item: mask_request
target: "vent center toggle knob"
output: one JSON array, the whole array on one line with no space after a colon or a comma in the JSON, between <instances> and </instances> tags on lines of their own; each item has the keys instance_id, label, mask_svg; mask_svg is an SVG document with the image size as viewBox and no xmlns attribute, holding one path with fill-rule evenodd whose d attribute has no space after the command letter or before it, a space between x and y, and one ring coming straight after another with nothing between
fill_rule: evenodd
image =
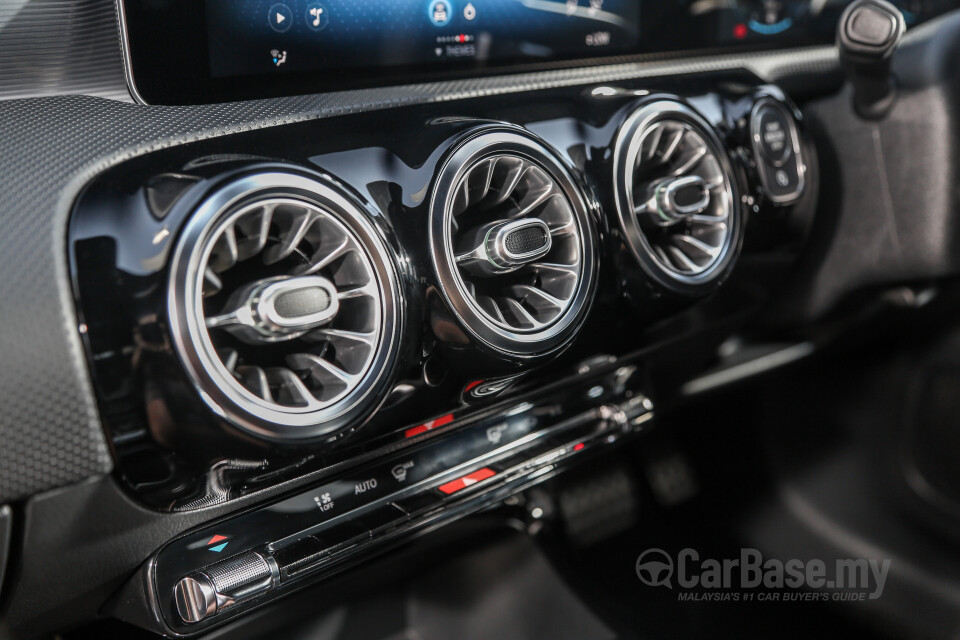
<instances>
[{"instance_id":1,"label":"vent center toggle knob","mask_svg":"<svg viewBox=\"0 0 960 640\"><path fill-rule=\"evenodd\" d=\"M650 195L645 208L647 221L657 226L663 227L670 226L684 220L690 216L702 213L710 204L710 192L705 180L699 176L685 176L676 178L670 178L654 183L649 190Z\"/></svg>"},{"instance_id":2,"label":"vent center toggle knob","mask_svg":"<svg viewBox=\"0 0 960 640\"><path fill-rule=\"evenodd\" d=\"M512 272L528 264L535 263L547 255L552 247L552 239L549 226L540 218L525 218L518 220L507 220L499 221L483 226L472 234L468 234L467 250L456 256L457 264L475 275L490 276Z\"/></svg>"},{"instance_id":3,"label":"vent center toggle knob","mask_svg":"<svg viewBox=\"0 0 960 640\"><path fill-rule=\"evenodd\" d=\"M327 279L319 276L273 278L252 283L238 290L225 304L225 311L216 316L206 318L207 328L224 328L239 339L249 343L271 342L294 339L311 330L331 322L336 316L339 309L339 296L334 284Z\"/></svg>"}]
</instances>

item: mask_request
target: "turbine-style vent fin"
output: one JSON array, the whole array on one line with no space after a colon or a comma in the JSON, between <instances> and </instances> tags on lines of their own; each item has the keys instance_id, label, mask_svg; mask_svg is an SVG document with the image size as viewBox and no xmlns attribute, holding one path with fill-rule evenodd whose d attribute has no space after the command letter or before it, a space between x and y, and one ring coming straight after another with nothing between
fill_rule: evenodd
<instances>
[{"instance_id":1,"label":"turbine-style vent fin","mask_svg":"<svg viewBox=\"0 0 960 640\"><path fill-rule=\"evenodd\" d=\"M450 240L455 252L459 272L469 294L478 306L486 312L490 321L518 331L535 331L552 323L565 312L574 294L581 271L580 238L573 230L577 227L574 211L560 187L546 171L530 160L512 155L497 155L478 162L461 181L450 227ZM555 264L562 265L565 269L544 268Z\"/></svg>"},{"instance_id":2,"label":"turbine-style vent fin","mask_svg":"<svg viewBox=\"0 0 960 640\"><path fill-rule=\"evenodd\" d=\"M621 135L617 156L618 210L630 248L642 263L653 267L663 279L684 285L706 284L719 276L732 257L739 224L739 216L734 197L735 190L729 162L718 140L701 118L682 104L665 102L643 108L628 120Z\"/></svg>"},{"instance_id":3,"label":"turbine-style vent fin","mask_svg":"<svg viewBox=\"0 0 960 640\"><path fill-rule=\"evenodd\" d=\"M223 398L216 406L239 424L276 438L312 438L343 422L326 419L343 415L369 395L374 382L381 377L385 354L393 351L395 320L394 282L388 254L359 209L320 183L310 183L316 192L316 199L274 193L219 212L192 237L184 238L176 259L183 266L173 281L172 316L181 328L178 343L186 363L201 362L194 372L206 396Z\"/></svg>"},{"instance_id":4,"label":"turbine-style vent fin","mask_svg":"<svg viewBox=\"0 0 960 640\"><path fill-rule=\"evenodd\" d=\"M446 294L468 328L479 334L485 341L502 350L524 352L556 346L557 325L567 325L583 311L593 272L592 234L581 195L560 164L538 144L524 137L507 133L482 136L461 148L445 171L454 179L442 182L435 199L433 215L435 260Z\"/></svg>"},{"instance_id":5,"label":"turbine-style vent fin","mask_svg":"<svg viewBox=\"0 0 960 640\"><path fill-rule=\"evenodd\" d=\"M312 204L284 197L254 203L234 213L216 228L205 273L204 286L203 314L211 339L224 366L240 383L264 403L282 408L324 409L344 397L362 377L372 362L382 310L373 266L362 244L338 218ZM367 342L357 342L352 336L360 333L371 337ZM281 349L269 349L266 345L284 343Z\"/></svg>"}]
</instances>

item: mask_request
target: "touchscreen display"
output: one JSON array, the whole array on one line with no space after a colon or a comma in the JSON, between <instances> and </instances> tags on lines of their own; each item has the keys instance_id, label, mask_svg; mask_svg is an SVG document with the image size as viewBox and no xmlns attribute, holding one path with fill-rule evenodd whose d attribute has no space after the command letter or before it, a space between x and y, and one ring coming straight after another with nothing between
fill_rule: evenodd
<instances>
[{"instance_id":1,"label":"touchscreen display","mask_svg":"<svg viewBox=\"0 0 960 640\"><path fill-rule=\"evenodd\" d=\"M205 0L210 72L215 78L296 72L391 67L475 65L519 61L533 62L610 55L637 50L640 37L639 1L635 0Z\"/></svg>"}]
</instances>

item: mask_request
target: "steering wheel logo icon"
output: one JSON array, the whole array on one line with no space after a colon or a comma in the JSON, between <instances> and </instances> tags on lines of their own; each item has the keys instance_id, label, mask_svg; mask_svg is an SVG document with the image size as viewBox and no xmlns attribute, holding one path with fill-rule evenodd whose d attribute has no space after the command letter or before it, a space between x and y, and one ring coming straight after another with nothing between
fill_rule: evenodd
<instances>
[{"instance_id":1,"label":"steering wheel logo icon","mask_svg":"<svg viewBox=\"0 0 960 640\"><path fill-rule=\"evenodd\" d=\"M639 556L636 562L636 573L641 582L651 587L664 586L672 589L671 579L674 572L674 564L671 556L661 549L653 548L645 551Z\"/></svg>"}]
</instances>

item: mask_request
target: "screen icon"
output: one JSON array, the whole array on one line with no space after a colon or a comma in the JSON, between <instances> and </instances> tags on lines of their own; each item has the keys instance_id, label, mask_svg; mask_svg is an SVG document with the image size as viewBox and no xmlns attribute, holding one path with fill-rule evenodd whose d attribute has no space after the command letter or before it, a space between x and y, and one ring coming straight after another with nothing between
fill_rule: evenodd
<instances>
[{"instance_id":1,"label":"screen icon","mask_svg":"<svg viewBox=\"0 0 960 640\"><path fill-rule=\"evenodd\" d=\"M475 19L477 14L476 8L472 3L468 3L465 7L463 13L465 20L471 21Z\"/></svg>"},{"instance_id":2,"label":"screen icon","mask_svg":"<svg viewBox=\"0 0 960 640\"><path fill-rule=\"evenodd\" d=\"M428 12L429 18L434 25L440 27L445 26L451 22L453 12L451 3L447 0L430 0L428 6Z\"/></svg>"},{"instance_id":3,"label":"screen icon","mask_svg":"<svg viewBox=\"0 0 960 640\"><path fill-rule=\"evenodd\" d=\"M324 5L316 2L312 2L307 5L306 21L309 27L316 31L321 31L327 26L329 19L328 10Z\"/></svg>"},{"instance_id":4,"label":"screen icon","mask_svg":"<svg viewBox=\"0 0 960 640\"><path fill-rule=\"evenodd\" d=\"M278 67L286 63L287 56L287 52L284 50L273 49L270 53L272 60L274 65Z\"/></svg>"},{"instance_id":5,"label":"screen icon","mask_svg":"<svg viewBox=\"0 0 960 640\"><path fill-rule=\"evenodd\" d=\"M273 30L280 33L284 33L292 26L293 20L293 13L289 6L282 3L278 3L271 6L268 12L268 23Z\"/></svg>"}]
</instances>

